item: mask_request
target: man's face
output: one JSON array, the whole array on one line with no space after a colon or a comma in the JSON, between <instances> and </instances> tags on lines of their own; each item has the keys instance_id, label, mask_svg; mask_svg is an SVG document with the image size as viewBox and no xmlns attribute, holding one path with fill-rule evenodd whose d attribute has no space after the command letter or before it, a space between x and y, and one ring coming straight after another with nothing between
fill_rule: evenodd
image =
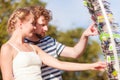
<instances>
[{"instance_id":1,"label":"man's face","mask_svg":"<svg viewBox=\"0 0 120 80\"><path fill-rule=\"evenodd\" d=\"M44 16L40 16L37 21L36 26L36 28L35 33L37 37L44 37L45 36L47 31L48 31L48 22L46 21Z\"/></svg>"}]
</instances>

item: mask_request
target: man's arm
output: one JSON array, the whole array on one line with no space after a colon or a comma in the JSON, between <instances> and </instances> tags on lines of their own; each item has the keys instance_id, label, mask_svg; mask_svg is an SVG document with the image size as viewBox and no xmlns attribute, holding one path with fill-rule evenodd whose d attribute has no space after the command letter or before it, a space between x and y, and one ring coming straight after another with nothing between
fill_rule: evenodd
<instances>
[{"instance_id":1,"label":"man's arm","mask_svg":"<svg viewBox=\"0 0 120 80\"><path fill-rule=\"evenodd\" d=\"M97 28L94 27L94 23L92 23L83 33L78 43L73 47L66 46L61 53L60 56L67 57L76 58L81 56L85 49L88 41L88 37L90 36L94 36L98 34Z\"/></svg>"}]
</instances>

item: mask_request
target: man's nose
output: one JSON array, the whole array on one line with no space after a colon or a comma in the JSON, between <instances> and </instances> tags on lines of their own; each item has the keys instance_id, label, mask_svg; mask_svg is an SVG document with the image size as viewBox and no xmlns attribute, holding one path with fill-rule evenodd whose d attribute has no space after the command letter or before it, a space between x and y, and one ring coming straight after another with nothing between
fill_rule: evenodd
<instances>
[{"instance_id":1,"label":"man's nose","mask_svg":"<svg viewBox=\"0 0 120 80\"><path fill-rule=\"evenodd\" d=\"M36 26L33 26L33 29L36 30Z\"/></svg>"},{"instance_id":2,"label":"man's nose","mask_svg":"<svg viewBox=\"0 0 120 80\"><path fill-rule=\"evenodd\" d=\"M42 28L46 31L48 31L48 26L44 26L44 28Z\"/></svg>"}]
</instances>

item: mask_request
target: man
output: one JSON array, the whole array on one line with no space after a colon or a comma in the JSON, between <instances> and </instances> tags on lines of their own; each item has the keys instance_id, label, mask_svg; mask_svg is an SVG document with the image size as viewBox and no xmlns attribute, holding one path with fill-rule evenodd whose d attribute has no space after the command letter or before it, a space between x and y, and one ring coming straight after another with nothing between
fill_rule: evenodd
<instances>
[{"instance_id":1,"label":"man","mask_svg":"<svg viewBox=\"0 0 120 80\"><path fill-rule=\"evenodd\" d=\"M35 25L37 29L36 30L33 36L25 39L26 42L31 43L37 45L46 52L52 56L53 56L57 58L59 56L68 57L75 58L80 57L80 56L83 52L86 46L88 40L88 36L93 36L98 34L97 31L97 30L94 26L94 24L93 24L84 31L78 43L73 47L66 46L58 42L53 38L49 36L46 36L46 32L48 31L48 24L51 19L52 19L51 12L43 7L39 6L32 6L28 8L34 13L35 17ZM43 65L42 68L42 76L44 80L62 80L61 73L61 71L57 69L54 69L45 65Z\"/></svg>"}]
</instances>

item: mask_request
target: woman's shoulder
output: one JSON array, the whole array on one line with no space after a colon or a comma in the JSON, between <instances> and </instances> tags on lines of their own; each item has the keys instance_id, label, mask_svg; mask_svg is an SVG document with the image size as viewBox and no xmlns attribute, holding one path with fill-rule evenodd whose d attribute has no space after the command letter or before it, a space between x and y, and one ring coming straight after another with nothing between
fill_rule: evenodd
<instances>
[{"instance_id":1,"label":"woman's shoulder","mask_svg":"<svg viewBox=\"0 0 120 80\"><path fill-rule=\"evenodd\" d=\"M1 47L1 54L9 54L11 51L12 51L12 47L7 43L9 42L4 43ZM8 52L9 52L9 53L8 53Z\"/></svg>"},{"instance_id":2,"label":"woman's shoulder","mask_svg":"<svg viewBox=\"0 0 120 80\"><path fill-rule=\"evenodd\" d=\"M1 49L11 49L12 48L9 44L9 42L5 42L7 43L2 44Z\"/></svg>"},{"instance_id":3,"label":"woman's shoulder","mask_svg":"<svg viewBox=\"0 0 120 80\"><path fill-rule=\"evenodd\" d=\"M12 52L13 50L11 46L7 43L6 43L1 46L0 55L1 65L6 65L4 64L9 63L13 60L13 56Z\"/></svg>"}]
</instances>

